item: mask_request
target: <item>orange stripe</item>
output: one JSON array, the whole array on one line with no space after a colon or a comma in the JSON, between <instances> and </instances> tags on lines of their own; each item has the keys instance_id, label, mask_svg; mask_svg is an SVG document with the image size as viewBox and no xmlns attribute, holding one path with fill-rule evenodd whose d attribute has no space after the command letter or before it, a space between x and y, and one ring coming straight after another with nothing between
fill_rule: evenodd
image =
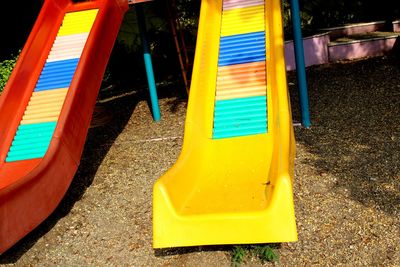
<instances>
[{"instance_id":1,"label":"orange stripe","mask_svg":"<svg viewBox=\"0 0 400 267\"><path fill-rule=\"evenodd\" d=\"M266 82L265 73L259 72L255 72L257 73L250 72L252 73L245 73L238 75L227 75L219 77L218 76L217 83L217 87L223 86L236 85L234 84L241 85L245 85L249 83L253 83L255 82L260 83L260 82L265 84Z\"/></svg>"},{"instance_id":2,"label":"orange stripe","mask_svg":"<svg viewBox=\"0 0 400 267\"><path fill-rule=\"evenodd\" d=\"M219 100L247 97L258 96L266 95L266 69L265 62L254 62L252 63L240 64L222 67L218 68L218 72L216 90L216 99Z\"/></svg>"},{"instance_id":3,"label":"orange stripe","mask_svg":"<svg viewBox=\"0 0 400 267\"><path fill-rule=\"evenodd\" d=\"M266 63L264 62L251 62L253 63L248 63L242 64L232 65L220 67L218 69L218 75L225 73L230 73L234 74L243 72L254 71L265 71L265 67Z\"/></svg>"}]
</instances>

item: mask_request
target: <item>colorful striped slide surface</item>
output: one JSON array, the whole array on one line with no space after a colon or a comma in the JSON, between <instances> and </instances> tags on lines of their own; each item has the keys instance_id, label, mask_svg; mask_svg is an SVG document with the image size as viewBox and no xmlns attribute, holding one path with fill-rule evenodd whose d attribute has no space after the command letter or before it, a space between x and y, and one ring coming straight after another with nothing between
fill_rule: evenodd
<instances>
[{"instance_id":1,"label":"colorful striped slide surface","mask_svg":"<svg viewBox=\"0 0 400 267\"><path fill-rule=\"evenodd\" d=\"M213 138L215 139L263 133L267 132L267 112L266 89L266 53L265 30L265 8L263 0L227 0L223 2L220 43L217 76L214 119Z\"/></svg>"},{"instance_id":2,"label":"colorful striped slide surface","mask_svg":"<svg viewBox=\"0 0 400 267\"><path fill-rule=\"evenodd\" d=\"M88 36L96 17L98 10L93 9L66 13L61 26L40 75L16 133L9 151L7 155L6 162L10 162L37 158L41 158L46 154L51 140L70 85L78 64Z\"/></svg>"}]
</instances>

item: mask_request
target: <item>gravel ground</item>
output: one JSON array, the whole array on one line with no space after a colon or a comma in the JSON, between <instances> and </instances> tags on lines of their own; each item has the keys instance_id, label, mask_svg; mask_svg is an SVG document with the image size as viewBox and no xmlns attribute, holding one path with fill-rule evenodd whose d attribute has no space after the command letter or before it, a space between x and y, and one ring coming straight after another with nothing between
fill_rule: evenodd
<instances>
[{"instance_id":1,"label":"gravel ground","mask_svg":"<svg viewBox=\"0 0 400 267\"><path fill-rule=\"evenodd\" d=\"M400 59L383 57L314 67L308 69L311 111L313 125L311 129L296 128L297 154L296 162L295 205L299 236L299 243L282 243L277 251L280 256L280 262L264 264L278 266L400 266L400 116ZM123 266L230 266L230 246L161 250L154 251L151 246L151 204L152 184L176 161L181 148L186 105L186 101L170 95L164 95L160 101L163 119L158 123L153 122L144 94L131 92L123 97L101 102L96 109L93 128L91 128L80 168L66 196L55 212L40 226L0 258L0 263L4 265L29 266L102 266L106 265ZM298 118L298 113L295 78L292 72L289 77L292 94L294 118ZM261 262L253 258L247 258L244 266L261 266Z\"/></svg>"}]
</instances>

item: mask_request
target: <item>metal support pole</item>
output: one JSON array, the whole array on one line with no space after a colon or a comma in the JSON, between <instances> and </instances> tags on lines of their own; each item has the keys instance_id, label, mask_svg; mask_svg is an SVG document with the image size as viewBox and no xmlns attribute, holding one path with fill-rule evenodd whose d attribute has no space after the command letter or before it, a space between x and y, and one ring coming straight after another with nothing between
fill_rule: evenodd
<instances>
[{"instance_id":1,"label":"metal support pole","mask_svg":"<svg viewBox=\"0 0 400 267\"><path fill-rule=\"evenodd\" d=\"M161 118L160 111L158 103L158 98L157 94L155 81L151 57L147 40L146 35L146 26L144 14L141 4L135 5L137 17L139 32L140 30L140 35L143 48L143 54L146 72L148 83L150 95L151 105L152 107L153 119L158 122Z\"/></svg>"},{"instance_id":2,"label":"metal support pole","mask_svg":"<svg viewBox=\"0 0 400 267\"><path fill-rule=\"evenodd\" d=\"M298 0L291 0L291 8L293 28L294 40L295 55L296 63L296 70L299 87L299 93L302 123L303 127L309 128L311 125L309 110L309 105L307 84L305 67L304 52L302 36L301 28L300 11L299 4Z\"/></svg>"}]
</instances>

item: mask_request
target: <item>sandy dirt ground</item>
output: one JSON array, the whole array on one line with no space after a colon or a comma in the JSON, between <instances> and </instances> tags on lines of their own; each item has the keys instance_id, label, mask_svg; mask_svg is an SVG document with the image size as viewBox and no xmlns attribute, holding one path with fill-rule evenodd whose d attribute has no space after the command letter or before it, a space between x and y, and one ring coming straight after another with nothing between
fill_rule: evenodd
<instances>
[{"instance_id":1,"label":"sandy dirt ground","mask_svg":"<svg viewBox=\"0 0 400 267\"><path fill-rule=\"evenodd\" d=\"M279 262L263 264L270 266L400 266L400 60L392 57L377 58L312 67L307 70L309 80L310 100L313 126L309 129L295 127L297 150L294 192L299 238L298 243L280 244L277 252L280 257ZM67 194L55 212L42 224L0 258L0 264L8 266L225 266L231 266L230 246L217 246L162 250L153 250L151 246L152 229L151 224L152 185L177 159L181 149L187 101L173 95L161 92L162 121L157 123L152 121L145 94L128 91L124 96L111 99L101 99L97 106L80 167ZM294 118L299 118L295 78L292 72L289 76ZM248 257L243 266L259 266L264 265L257 259Z\"/></svg>"}]
</instances>

